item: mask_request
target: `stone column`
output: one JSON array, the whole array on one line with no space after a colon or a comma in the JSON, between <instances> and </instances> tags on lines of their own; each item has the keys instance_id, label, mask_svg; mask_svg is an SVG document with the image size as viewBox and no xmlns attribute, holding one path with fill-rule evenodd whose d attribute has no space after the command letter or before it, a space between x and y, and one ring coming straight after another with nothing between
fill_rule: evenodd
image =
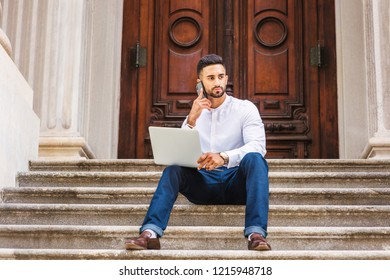
<instances>
[{"instance_id":1,"label":"stone column","mask_svg":"<svg viewBox=\"0 0 390 280\"><path fill-rule=\"evenodd\" d=\"M44 57L37 57L44 60L42 80L41 112L41 133L39 155L41 157L77 157L92 158L94 157L85 140L80 133L80 120L79 107L84 105L82 88L83 80L82 70L83 38L83 15L85 7L84 1L76 0L59 0L55 1L48 1L46 7L45 42Z\"/></svg>"},{"instance_id":2,"label":"stone column","mask_svg":"<svg viewBox=\"0 0 390 280\"><path fill-rule=\"evenodd\" d=\"M369 119L369 137L368 142L362 155L363 158L390 159L390 65L390 29L389 25L390 19L390 1L386 0L365 0L365 18L366 44L367 56L366 54L367 76L368 107Z\"/></svg>"}]
</instances>

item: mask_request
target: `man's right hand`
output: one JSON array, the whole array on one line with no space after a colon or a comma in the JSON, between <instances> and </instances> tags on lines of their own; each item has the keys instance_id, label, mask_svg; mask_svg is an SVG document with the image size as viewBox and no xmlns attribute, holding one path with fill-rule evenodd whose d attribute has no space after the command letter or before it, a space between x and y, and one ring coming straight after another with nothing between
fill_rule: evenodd
<instances>
[{"instance_id":1,"label":"man's right hand","mask_svg":"<svg viewBox=\"0 0 390 280\"><path fill-rule=\"evenodd\" d=\"M203 98L203 90L202 88L198 96L193 102L192 107L187 119L187 123L192 126L194 126L196 125L196 121L199 117L200 116L203 109L208 109L209 111L211 107L211 103L209 99Z\"/></svg>"}]
</instances>

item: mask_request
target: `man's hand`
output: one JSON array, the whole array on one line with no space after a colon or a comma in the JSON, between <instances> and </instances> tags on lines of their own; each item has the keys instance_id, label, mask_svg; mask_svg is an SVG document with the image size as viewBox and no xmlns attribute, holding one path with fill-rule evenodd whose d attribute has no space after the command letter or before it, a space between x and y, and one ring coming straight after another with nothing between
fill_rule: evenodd
<instances>
[{"instance_id":1,"label":"man's hand","mask_svg":"<svg viewBox=\"0 0 390 280\"><path fill-rule=\"evenodd\" d=\"M191 110L188 116L187 123L193 126L197 125L196 124L196 121L199 117L200 116L203 109L210 109L211 107L211 103L209 99L203 98L203 90L202 88L199 94L199 95L193 102Z\"/></svg>"},{"instance_id":2,"label":"man's hand","mask_svg":"<svg viewBox=\"0 0 390 280\"><path fill-rule=\"evenodd\" d=\"M220 166L222 166L224 165L224 161L220 155L218 154L220 153L205 153L198 159L197 163L199 164L198 166L198 170L202 169L203 168L207 170L212 170Z\"/></svg>"}]
</instances>

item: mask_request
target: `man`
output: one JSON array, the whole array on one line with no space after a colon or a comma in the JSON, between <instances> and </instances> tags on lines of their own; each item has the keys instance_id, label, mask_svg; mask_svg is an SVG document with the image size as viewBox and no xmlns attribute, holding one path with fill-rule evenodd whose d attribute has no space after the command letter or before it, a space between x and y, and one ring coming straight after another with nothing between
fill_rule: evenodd
<instances>
[{"instance_id":1,"label":"man","mask_svg":"<svg viewBox=\"0 0 390 280\"><path fill-rule=\"evenodd\" d=\"M248 250L268 250L272 249L265 239L267 233L269 192L268 177L268 166L263 156L266 152L265 145L265 133L263 124L257 108L249 101L240 100L226 94L226 87L228 79L222 58L214 53L201 58L197 66L198 82L202 82L205 95L201 89L198 97L194 100L190 113L182 124L182 129L197 129L199 133L203 154L198 160L198 168L189 168L177 166L168 166L164 171L154 195L140 231L140 236L125 241L126 249L130 250L149 249L160 249L159 239L166 228L175 200L180 192L190 201L196 204L223 204L246 205L244 236L248 239Z\"/></svg>"}]
</instances>

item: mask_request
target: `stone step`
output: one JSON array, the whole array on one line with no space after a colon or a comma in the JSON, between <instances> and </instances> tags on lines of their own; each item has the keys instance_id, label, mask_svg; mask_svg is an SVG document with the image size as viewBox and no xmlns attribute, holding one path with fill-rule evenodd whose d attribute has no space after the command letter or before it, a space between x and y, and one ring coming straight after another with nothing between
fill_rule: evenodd
<instances>
[{"instance_id":1,"label":"stone step","mask_svg":"<svg viewBox=\"0 0 390 280\"><path fill-rule=\"evenodd\" d=\"M39 160L30 162L30 171L41 171L64 172L135 172L162 172L165 166L160 165L156 165L153 160L149 159L114 159L110 160L92 159L83 159L79 160Z\"/></svg>"},{"instance_id":2,"label":"stone step","mask_svg":"<svg viewBox=\"0 0 390 280\"><path fill-rule=\"evenodd\" d=\"M86 172L26 172L17 174L16 185L20 187L50 187L54 186L59 187L73 187L77 186L82 187L156 187L162 172Z\"/></svg>"},{"instance_id":3,"label":"stone step","mask_svg":"<svg viewBox=\"0 0 390 280\"><path fill-rule=\"evenodd\" d=\"M268 162L270 171L273 172L277 171L282 172L383 172L390 170L390 160L370 160L362 159L357 160L323 159L319 160L315 159L269 159ZM30 170L35 171L83 171L106 172L119 172L142 171L162 171L165 166L155 165L153 160L149 159L133 159L95 160L75 160L71 161L51 160L44 160L32 161L30 164Z\"/></svg>"},{"instance_id":4,"label":"stone step","mask_svg":"<svg viewBox=\"0 0 390 280\"><path fill-rule=\"evenodd\" d=\"M246 250L247 242L242 235L245 213L245 206L220 205L203 206L193 205L180 195L174 207L168 227L161 241L163 250L128 252L122 248L125 237L136 236L164 167L155 165L152 160L113 160L35 161L30 163L30 172L20 173L17 177L17 188L0 189L0 259L203 259L284 259L390 259L390 160L268 160L270 184L269 240L273 248L271 252L253 252Z\"/></svg>"},{"instance_id":5,"label":"stone step","mask_svg":"<svg viewBox=\"0 0 390 280\"><path fill-rule=\"evenodd\" d=\"M78 186L87 187L156 187L158 181L161 176L161 172L43 172L36 171L32 172L27 172L19 173L17 177L17 186L22 187L74 187ZM390 188L390 172L371 172L367 173L359 172L269 172L270 188L346 188L357 187L364 188Z\"/></svg>"},{"instance_id":6,"label":"stone step","mask_svg":"<svg viewBox=\"0 0 390 280\"><path fill-rule=\"evenodd\" d=\"M344 250L340 251L324 250L302 250L268 251L262 252L243 250L151 250L135 251L100 249L102 250L90 249L86 249L82 250L78 249L0 249L0 260L217 260L311 260L390 260L390 251L378 250Z\"/></svg>"},{"instance_id":7,"label":"stone step","mask_svg":"<svg viewBox=\"0 0 390 280\"><path fill-rule=\"evenodd\" d=\"M120 250L124 248L124 239L137 236L139 227L133 226L54 226L32 225L0 225L0 240L1 248L8 248L21 249L25 248L36 249L111 249ZM390 250L390 227L357 227L353 228L343 227L269 227L267 239L275 251L296 250ZM241 227L183 227L177 226L168 228L160 240L162 249L177 250L247 250L247 241L243 236L243 231Z\"/></svg>"},{"instance_id":8,"label":"stone step","mask_svg":"<svg viewBox=\"0 0 390 280\"><path fill-rule=\"evenodd\" d=\"M4 204L0 205L0 224L17 224L65 225L131 225L138 226L143 221L148 205L110 205L82 204L78 205L60 204ZM344 206L322 205L271 205L269 215L269 226L336 226L340 227L361 226L368 226L385 227L390 226L390 206ZM168 225L175 226L243 226L245 206L218 205L214 206L184 205L175 205Z\"/></svg>"},{"instance_id":9,"label":"stone step","mask_svg":"<svg viewBox=\"0 0 390 280\"><path fill-rule=\"evenodd\" d=\"M110 188L102 187L98 188L94 187L31 187L27 188L23 187L17 188L5 188L0 190L0 202L6 203L10 203L69 204L149 204L156 188L146 187L135 187L131 188L123 187L114 187ZM331 188L327 189L321 188L270 188L270 204L273 205L390 205L390 188ZM180 194L175 204L192 204L184 197Z\"/></svg>"}]
</instances>

